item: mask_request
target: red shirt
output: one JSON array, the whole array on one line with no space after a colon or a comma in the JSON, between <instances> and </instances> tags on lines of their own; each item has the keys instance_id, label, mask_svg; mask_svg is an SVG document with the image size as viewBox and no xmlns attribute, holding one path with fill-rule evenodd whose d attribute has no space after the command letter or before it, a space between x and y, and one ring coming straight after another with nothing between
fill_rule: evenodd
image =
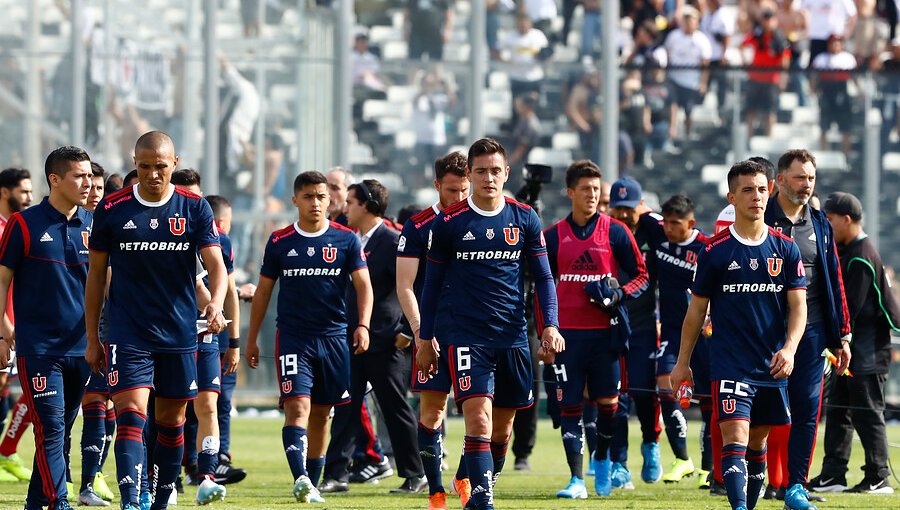
<instances>
[{"instance_id":1,"label":"red shirt","mask_svg":"<svg viewBox=\"0 0 900 510\"><path fill-rule=\"evenodd\" d=\"M772 48L772 43L773 33L769 32L757 37L752 33L747 36L740 46L743 48L749 46L754 49L754 55L751 65L758 68L776 68L779 70L774 72L768 71L748 71L748 78L753 81L763 83L778 84L780 80L781 72L784 68L784 60L790 57L790 50L788 46L781 52L774 52Z\"/></svg>"},{"instance_id":2,"label":"red shirt","mask_svg":"<svg viewBox=\"0 0 900 510\"><path fill-rule=\"evenodd\" d=\"M11 283L8 292L7 299L6 314L10 321L14 324L13 301L12 291L13 287ZM0 215L0 238L2 238L9 220Z\"/></svg>"}]
</instances>

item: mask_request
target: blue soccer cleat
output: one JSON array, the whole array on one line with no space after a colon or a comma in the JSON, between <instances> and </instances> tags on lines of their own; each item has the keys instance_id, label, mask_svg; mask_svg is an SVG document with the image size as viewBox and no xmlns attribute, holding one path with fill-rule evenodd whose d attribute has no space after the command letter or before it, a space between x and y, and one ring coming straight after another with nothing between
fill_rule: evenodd
<instances>
[{"instance_id":1,"label":"blue soccer cleat","mask_svg":"<svg viewBox=\"0 0 900 510\"><path fill-rule=\"evenodd\" d=\"M804 487L800 484L795 484L786 491L784 501L784 510L818 510L816 506L810 503L809 496Z\"/></svg>"},{"instance_id":2,"label":"blue soccer cleat","mask_svg":"<svg viewBox=\"0 0 900 510\"><path fill-rule=\"evenodd\" d=\"M152 496L150 492L142 492L139 497L139 506L140 510L150 510L152 503Z\"/></svg>"},{"instance_id":3,"label":"blue soccer cleat","mask_svg":"<svg viewBox=\"0 0 900 510\"><path fill-rule=\"evenodd\" d=\"M611 474L610 472L611 485L613 489L634 490L635 486L632 482L631 474L625 465L619 462L613 462L611 466Z\"/></svg>"},{"instance_id":4,"label":"blue soccer cleat","mask_svg":"<svg viewBox=\"0 0 900 510\"><path fill-rule=\"evenodd\" d=\"M641 444L641 451L643 458L643 463L641 473L642 480L646 483L654 483L660 480L662 476L662 471L660 457L660 448L658 443L654 442L647 442Z\"/></svg>"},{"instance_id":5,"label":"blue soccer cleat","mask_svg":"<svg viewBox=\"0 0 900 510\"><path fill-rule=\"evenodd\" d=\"M216 483L211 478L204 478L199 485L196 498L196 503L199 505L204 505L224 499L227 492L225 487Z\"/></svg>"},{"instance_id":6,"label":"blue soccer cleat","mask_svg":"<svg viewBox=\"0 0 900 510\"><path fill-rule=\"evenodd\" d=\"M558 498L579 499L587 499L588 495L584 480L580 478L573 476L567 486L563 489L557 492L556 495Z\"/></svg>"},{"instance_id":7,"label":"blue soccer cleat","mask_svg":"<svg viewBox=\"0 0 900 510\"><path fill-rule=\"evenodd\" d=\"M611 486L610 471L611 463L609 459L597 460L592 458L591 462L595 473L594 484L595 491L598 496L609 496L612 488Z\"/></svg>"},{"instance_id":8,"label":"blue soccer cleat","mask_svg":"<svg viewBox=\"0 0 900 510\"><path fill-rule=\"evenodd\" d=\"M293 489L293 494L297 501L309 503L316 502L324 502L324 501L316 487L314 487L308 476L302 475L296 480Z\"/></svg>"}]
</instances>

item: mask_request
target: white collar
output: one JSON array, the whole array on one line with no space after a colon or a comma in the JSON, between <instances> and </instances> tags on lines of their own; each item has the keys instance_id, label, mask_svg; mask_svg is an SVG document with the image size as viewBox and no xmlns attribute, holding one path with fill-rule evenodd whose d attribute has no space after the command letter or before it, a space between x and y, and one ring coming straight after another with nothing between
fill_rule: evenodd
<instances>
[{"instance_id":1,"label":"white collar","mask_svg":"<svg viewBox=\"0 0 900 510\"><path fill-rule=\"evenodd\" d=\"M502 212L506 205L505 197L501 205L501 206L494 210L490 211L486 211L477 207L474 203L470 195L467 199L468 205L477 213L483 216L490 217L497 216Z\"/></svg>"},{"instance_id":2,"label":"white collar","mask_svg":"<svg viewBox=\"0 0 900 510\"><path fill-rule=\"evenodd\" d=\"M299 221L294 223L295 231L303 237L312 238L318 237L324 234L330 227L330 223L326 223L325 227L319 231L311 233L302 230L299 225Z\"/></svg>"},{"instance_id":3,"label":"white collar","mask_svg":"<svg viewBox=\"0 0 900 510\"><path fill-rule=\"evenodd\" d=\"M686 240L676 244L679 246L685 246L690 244L694 242L698 236L700 232L696 229L694 229L692 235Z\"/></svg>"},{"instance_id":4,"label":"white collar","mask_svg":"<svg viewBox=\"0 0 900 510\"><path fill-rule=\"evenodd\" d=\"M767 226L762 236L759 240L755 241L749 240L741 237L736 231L733 224L729 226L730 233L742 244L749 246L758 246L762 244L767 239L768 235L768 228Z\"/></svg>"},{"instance_id":5,"label":"white collar","mask_svg":"<svg viewBox=\"0 0 900 510\"><path fill-rule=\"evenodd\" d=\"M378 228L384 223L382 218L378 217L376 221L375 225L367 232L364 234L360 233L360 239L364 238L366 239L370 238L374 231Z\"/></svg>"},{"instance_id":6,"label":"white collar","mask_svg":"<svg viewBox=\"0 0 900 510\"><path fill-rule=\"evenodd\" d=\"M440 206L439 208L440 202L437 202L431 206L432 210L434 211L436 215L439 214L440 214L441 210Z\"/></svg>"},{"instance_id":7,"label":"white collar","mask_svg":"<svg viewBox=\"0 0 900 510\"><path fill-rule=\"evenodd\" d=\"M156 202L153 202L142 199L138 191L139 184L137 183L133 185L133 193L137 201L141 204L148 207L160 207L168 203L168 202L174 194L175 189L175 185L170 183L167 190L162 199Z\"/></svg>"}]
</instances>

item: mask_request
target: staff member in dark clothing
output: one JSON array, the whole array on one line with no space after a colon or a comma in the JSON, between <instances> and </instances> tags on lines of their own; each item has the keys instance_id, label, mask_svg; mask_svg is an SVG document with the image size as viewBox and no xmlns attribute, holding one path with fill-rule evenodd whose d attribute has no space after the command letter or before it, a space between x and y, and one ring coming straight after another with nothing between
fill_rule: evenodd
<instances>
[{"instance_id":1,"label":"staff member in dark clothing","mask_svg":"<svg viewBox=\"0 0 900 510\"><path fill-rule=\"evenodd\" d=\"M342 482L348 479L348 466L360 422L360 414L367 384L370 383L383 412L395 456L398 474L406 479L399 489L393 489L391 493L418 493L427 485L417 443L417 418L405 399L409 384L410 359L395 345L400 338L402 314L396 292L396 259L399 233L382 220L388 204L388 192L377 180L365 180L349 186L346 211L348 226L357 230L372 278L372 285L375 297L372 318L369 351L351 359L351 410L341 419L336 418L332 426L332 437L326 457L325 478ZM355 317L350 317L349 324L355 324ZM355 301L355 296L350 296L349 302ZM353 316L353 305L348 308Z\"/></svg>"},{"instance_id":2,"label":"staff member in dark clothing","mask_svg":"<svg viewBox=\"0 0 900 510\"><path fill-rule=\"evenodd\" d=\"M829 196L824 209L833 228L841 263L853 336L851 345L852 359L850 366L851 377L836 375L829 396L824 444L825 452L821 474L810 482L810 487L821 492L839 492L847 490L846 474L851 451L853 428L857 431L865 452L864 480L847 491L876 494L894 494L889 482L888 451L884 414L885 406L885 386L891 358L891 330L900 331L900 304L887 275L880 255L862 228L862 204L853 194L838 192Z\"/></svg>"}]
</instances>

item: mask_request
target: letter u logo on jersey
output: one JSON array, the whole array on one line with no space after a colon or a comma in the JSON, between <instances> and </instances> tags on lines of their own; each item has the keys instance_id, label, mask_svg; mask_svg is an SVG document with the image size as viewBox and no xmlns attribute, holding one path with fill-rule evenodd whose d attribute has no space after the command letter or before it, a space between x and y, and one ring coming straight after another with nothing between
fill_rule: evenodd
<instances>
[{"instance_id":1,"label":"letter u logo on jersey","mask_svg":"<svg viewBox=\"0 0 900 510\"><path fill-rule=\"evenodd\" d=\"M468 391L471 387L471 376L464 376L458 378L458 386L460 391Z\"/></svg>"},{"instance_id":2,"label":"letter u logo on jersey","mask_svg":"<svg viewBox=\"0 0 900 510\"><path fill-rule=\"evenodd\" d=\"M736 409L736 399L726 399L722 401L722 407L723 411L727 414L733 414Z\"/></svg>"},{"instance_id":3,"label":"letter u logo on jersey","mask_svg":"<svg viewBox=\"0 0 900 510\"><path fill-rule=\"evenodd\" d=\"M171 234L180 236L184 234L186 230L186 218L169 218L169 223Z\"/></svg>"},{"instance_id":4,"label":"letter u logo on jersey","mask_svg":"<svg viewBox=\"0 0 900 510\"><path fill-rule=\"evenodd\" d=\"M767 261L767 269L770 276L774 277L780 274L782 269L783 259L770 257L766 259Z\"/></svg>"},{"instance_id":5,"label":"letter u logo on jersey","mask_svg":"<svg viewBox=\"0 0 900 510\"><path fill-rule=\"evenodd\" d=\"M108 385L111 386L116 386L118 382L118 372L117 370L113 370L108 373Z\"/></svg>"},{"instance_id":6,"label":"letter u logo on jersey","mask_svg":"<svg viewBox=\"0 0 900 510\"><path fill-rule=\"evenodd\" d=\"M691 264L696 264L698 257L697 253L692 251L686 251L685 254L685 261Z\"/></svg>"},{"instance_id":7,"label":"letter u logo on jersey","mask_svg":"<svg viewBox=\"0 0 900 510\"><path fill-rule=\"evenodd\" d=\"M281 384L281 388L283 393L288 394L292 391L292 381L288 380L286 381L282 381Z\"/></svg>"},{"instance_id":8,"label":"letter u logo on jersey","mask_svg":"<svg viewBox=\"0 0 900 510\"><path fill-rule=\"evenodd\" d=\"M333 263L336 259L337 251L337 247L323 247L323 258L325 262L329 263Z\"/></svg>"},{"instance_id":9,"label":"letter u logo on jersey","mask_svg":"<svg viewBox=\"0 0 900 510\"><path fill-rule=\"evenodd\" d=\"M32 382L33 388L35 392L41 392L45 390L47 386L47 382L46 377L42 376L37 377L33 377Z\"/></svg>"},{"instance_id":10,"label":"letter u logo on jersey","mask_svg":"<svg viewBox=\"0 0 900 510\"><path fill-rule=\"evenodd\" d=\"M428 382L428 375L424 372L418 369L417 374L417 382L420 384L424 384Z\"/></svg>"},{"instance_id":11,"label":"letter u logo on jersey","mask_svg":"<svg viewBox=\"0 0 900 510\"><path fill-rule=\"evenodd\" d=\"M507 227L503 229L503 230L506 243L510 245L517 245L519 241L520 235L520 229L517 227Z\"/></svg>"}]
</instances>

